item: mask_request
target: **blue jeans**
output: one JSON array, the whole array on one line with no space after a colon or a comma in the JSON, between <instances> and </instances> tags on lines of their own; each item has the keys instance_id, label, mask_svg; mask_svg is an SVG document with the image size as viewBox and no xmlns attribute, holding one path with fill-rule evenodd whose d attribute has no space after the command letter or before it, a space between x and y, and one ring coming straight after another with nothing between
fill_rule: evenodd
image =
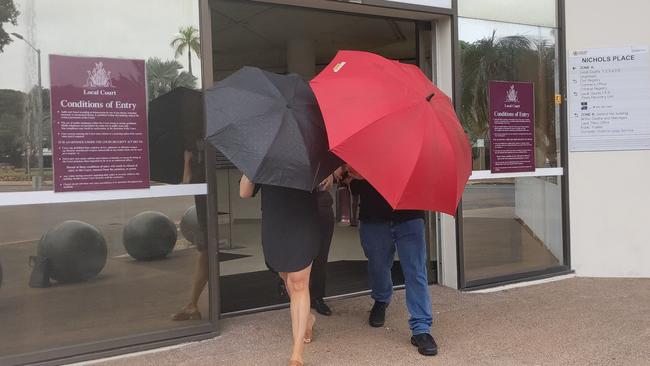
<instances>
[{"instance_id":1,"label":"blue jeans","mask_svg":"<svg viewBox=\"0 0 650 366\"><path fill-rule=\"evenodd\" d=\"M375 301L390 303L393 291L393 284L391 274L395 251L397 250L405 280L406 296L406 304L410 314L409 325L413 335L429 332L432 324L432 307L429 293L427 275L427 261L424 225L424 219L415 219L403 222L361 222L360 231L361 242L365 254L368 259L368 270L370 286L372 291L371 296Z\"/></svg>"}]
</instances>

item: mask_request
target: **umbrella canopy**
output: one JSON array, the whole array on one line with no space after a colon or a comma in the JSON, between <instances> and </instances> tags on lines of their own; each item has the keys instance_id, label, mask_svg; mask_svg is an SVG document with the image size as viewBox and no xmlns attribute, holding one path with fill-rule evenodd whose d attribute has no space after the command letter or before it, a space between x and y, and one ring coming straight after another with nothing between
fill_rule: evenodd
<instances>
[{"instance_id":1,"label":"umbrella canopy","mask_svg":"<svg viewBox=\"0 0 650 366\"><path fill-rule=\"evenodd\" d=\"M471 152L468 140L455 114L449 97L436 88L416 66L399 63L371 53L354 51L340 51L333 60L311 83L321 108L325 121L331 150L366 178L394 209L419 209L439 211L454 215L465 185L471 173Z\"/></svg>"},{"instance_id":2,"label":"umbrella canopy","mask_svg":"<svg viewBox=\"0 0 650 366\"><path fill-rule=\"evenodd\" d=\"M299 189L310 191L337 168L342 162L329 152L326 132L319 106L308 84L298 74L279 75L251 67L244 67L205 92L207 123L207 140L219 150L253 182Z\"/></svg>"}]
</instances>

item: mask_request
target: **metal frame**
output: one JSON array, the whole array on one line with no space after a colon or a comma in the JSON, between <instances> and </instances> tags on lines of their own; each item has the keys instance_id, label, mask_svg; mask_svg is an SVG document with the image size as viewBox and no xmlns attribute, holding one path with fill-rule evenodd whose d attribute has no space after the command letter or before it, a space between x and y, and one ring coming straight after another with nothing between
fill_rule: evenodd
<instances>
[{"instance_id":1,"label":"metal frame","mask_svg":"<svg viewBox=\"0 0 650 366\"><path fill-rule=\"evenodd\" d=\"M372 6L386 8L392 8L402 10L407 10L421 12L441 14L448 15L452 15L454 12L454 4L455 0L452 0L452 9L446 8L423 5L416 4L400 3L392 1L382 0L363 0L362 5ZM352 3L362 3L358 0L330 0L333 1L342 1Z\"/></svg>"},{"instance_id":2,"label":"metal frame","mask_svg":"<svg viewBox=\"0 0 650 366\"><path fill-rule=\"evenodd\" d=\"M219 320L221 312L219 252L218 200L218 189L216 169L217 155L216 149L210 144L206 144L205 155L206 182L208 186L207 213L208 227L208 255L209 273L207 285L210 299L210 319L214 327L215 335L220 333ZM210 10L209 0L199 0L200 4L199 10L202 60L201 59L202 73L202 87L204 92L213 85L214 80L213 75L212 30L211 8ZM204 109L204 136L207 136L207 115L205 111L205 103L203 103Z\"/></svg>"},{"instance_id":3,"label":"metal frame","mask_svg":"<svg viewBox=\"0 0 650 366\"><path fill-rule=\"evenodd\" d=\"M566 44L566 29L565 0L557 0L557 26L559 38L558 53L559 59L558 63L560 80L560 92L562 96L562 102L560 106L561 121L560 126L561 148L561 162L564 170L564 174L561 178L562 186L562 204L563 226L564 254L564 263L566 267L571 268L570 206L569 193L569 160L568 135L569 131L568 120L567 95Z\"/></svg>"},{"instance_id":4,"label":"metal frame","mask_svg":"<svg viewBox=\"0 0 650 366\"><path fill-rule=\"evenodd\" d=\"M434 245L437 249L438 243L438 237L435 224L436 216L431 212L427 212L425 219L425 232L427 260L427 275L429 284L438 284L438 259L437 255L434 257L431 249ZM430 42L431 70L429 70L431 79L435 82L435 57L434 37L422 40L422 32L431 32L433 36L433 24L429 21L425 21L415 20L416 59L416 63L426 75L428 71L421 68L426 58L426 54L427 48L423 42Z\"/></svg>"},{"instance_id":5,"label":"metal frame","mask_svg":"<svg viewBox=\"0 0 650 366\"><path fill-rule=\"evenodd\" d=\"M558 266L543 270L517 273L466 282L464 263L462 200L459 205L456 217L456 234L458 288L462 290L474 290L539 279L572 273L570 255L569 201L568 176L569 171L568 156L568 135L566 97L566 63L565 0L557 0L557 22L558 38L556 47L558 51L558 59L557 64L560 81L560 89L563 99L560 109L560 143L561 147L560 156L562 174L558 175L562 185L561 189L562 209L563 265ZM453 17L454 47L454 104L458 111L460 107L460 59L458 29L458 13L457 0L452 0L454 13ZM537 169L549 172L558 168L550 169ZM533 176L539 176L539 174L533 174Z\"/></svg>"},{"instance_id":6,"label":"metal frame","mask_svg":"<svg viewBox=\"0 0 650 366\"><path fill-rule=\"evenodd\" d=\"M454 107L458 112L461 108L461 94L460 73L461 67L460 62L459 31L458 0L452 0L452 7L453 11L452 20L452 38L453 62L452 66L454 91L453 96ZM462 210L463 202L461 197L455 216L456 243L457 287L460 289L465 282L464 258L463 235L463 229Z\"/></svg>"},{"instance_id":7,"label":"metal frame","mask_svg":"<svg viewBox=\"0 0 650 366\"><path fill-rule=\"evenodd\" d=\"M206 152L206 162L214 162L206 165L206 175L208 182L208 251L212 260L209 261L209 280L207 286L210 306L208 323L144 333L99 341L67 346L8 356L0 357L0 364L5 365L59 365L112 356L162 347L185 342L196 341L211 338L219 335L219 316L220 312L219 283L218 248L218 227L215 215L217 211L216 178L215 170L216 154L208 148ZM196 0L199 4L200 31L202 52L203 57L201 61L203 90L212 85L211 22L208 0Z\"/></svg>"}]
</instances>

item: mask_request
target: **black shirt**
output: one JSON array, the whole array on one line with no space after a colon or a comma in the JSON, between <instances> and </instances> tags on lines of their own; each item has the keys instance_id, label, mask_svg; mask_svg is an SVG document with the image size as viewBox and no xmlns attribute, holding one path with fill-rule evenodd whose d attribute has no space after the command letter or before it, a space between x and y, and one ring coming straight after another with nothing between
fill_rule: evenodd
<instances>
[{"instance_id":1,"label":"black shirt","mask_svg":"<svg viewBox=\"0 0 650 366\"><path fill-rule=\"evenodd\" d=\"M359 221L387 221L402 222L414 219L424 219L425 215L424 211L416 210L394 210L390 205L376 189L365 180L354 180L349 184L352 194L360 196L360 204Z\"/></svg>"}]
</instances>

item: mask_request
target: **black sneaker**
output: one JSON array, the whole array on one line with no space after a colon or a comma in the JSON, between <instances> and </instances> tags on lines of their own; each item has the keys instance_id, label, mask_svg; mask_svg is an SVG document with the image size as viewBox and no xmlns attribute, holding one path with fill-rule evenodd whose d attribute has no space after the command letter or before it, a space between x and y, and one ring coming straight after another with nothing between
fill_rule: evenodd
<instances>
[{"instance_id":1,"label":"black sneaker","mask_svg":"<svg viewBox=\"0 0 650 366\"><path fill-rule=\"evenodd\" d=\"M369 321L370 326L375 327L383 327L385 320L385 313L388 303L380 302L376 300L370 312Z\"/></svg>"},{"instance_id":2,"label":"black sneaker","mask_svg":"<svg viewBox=\"0 0 650 366\"><path fill-rule=\"evenodd\" d=\"M316 298L311 300L311 308L314 308L318 313L322 315L329 316L333 313L332 312L328 305L326 304L322 298Z\"/></svg>"},{"instance_id":3,"label":"black sneaker","mask_svg":"<svg viewBox=\"0 0 650 366\"><path fill-rule=\"evenodd\" d=\"M411 344L417 347L420 354L427 356L435 356L438 352L437 345L434 339L430 334L426 333L415 335L411 337Z\"/></svg>"}]
</instances>

